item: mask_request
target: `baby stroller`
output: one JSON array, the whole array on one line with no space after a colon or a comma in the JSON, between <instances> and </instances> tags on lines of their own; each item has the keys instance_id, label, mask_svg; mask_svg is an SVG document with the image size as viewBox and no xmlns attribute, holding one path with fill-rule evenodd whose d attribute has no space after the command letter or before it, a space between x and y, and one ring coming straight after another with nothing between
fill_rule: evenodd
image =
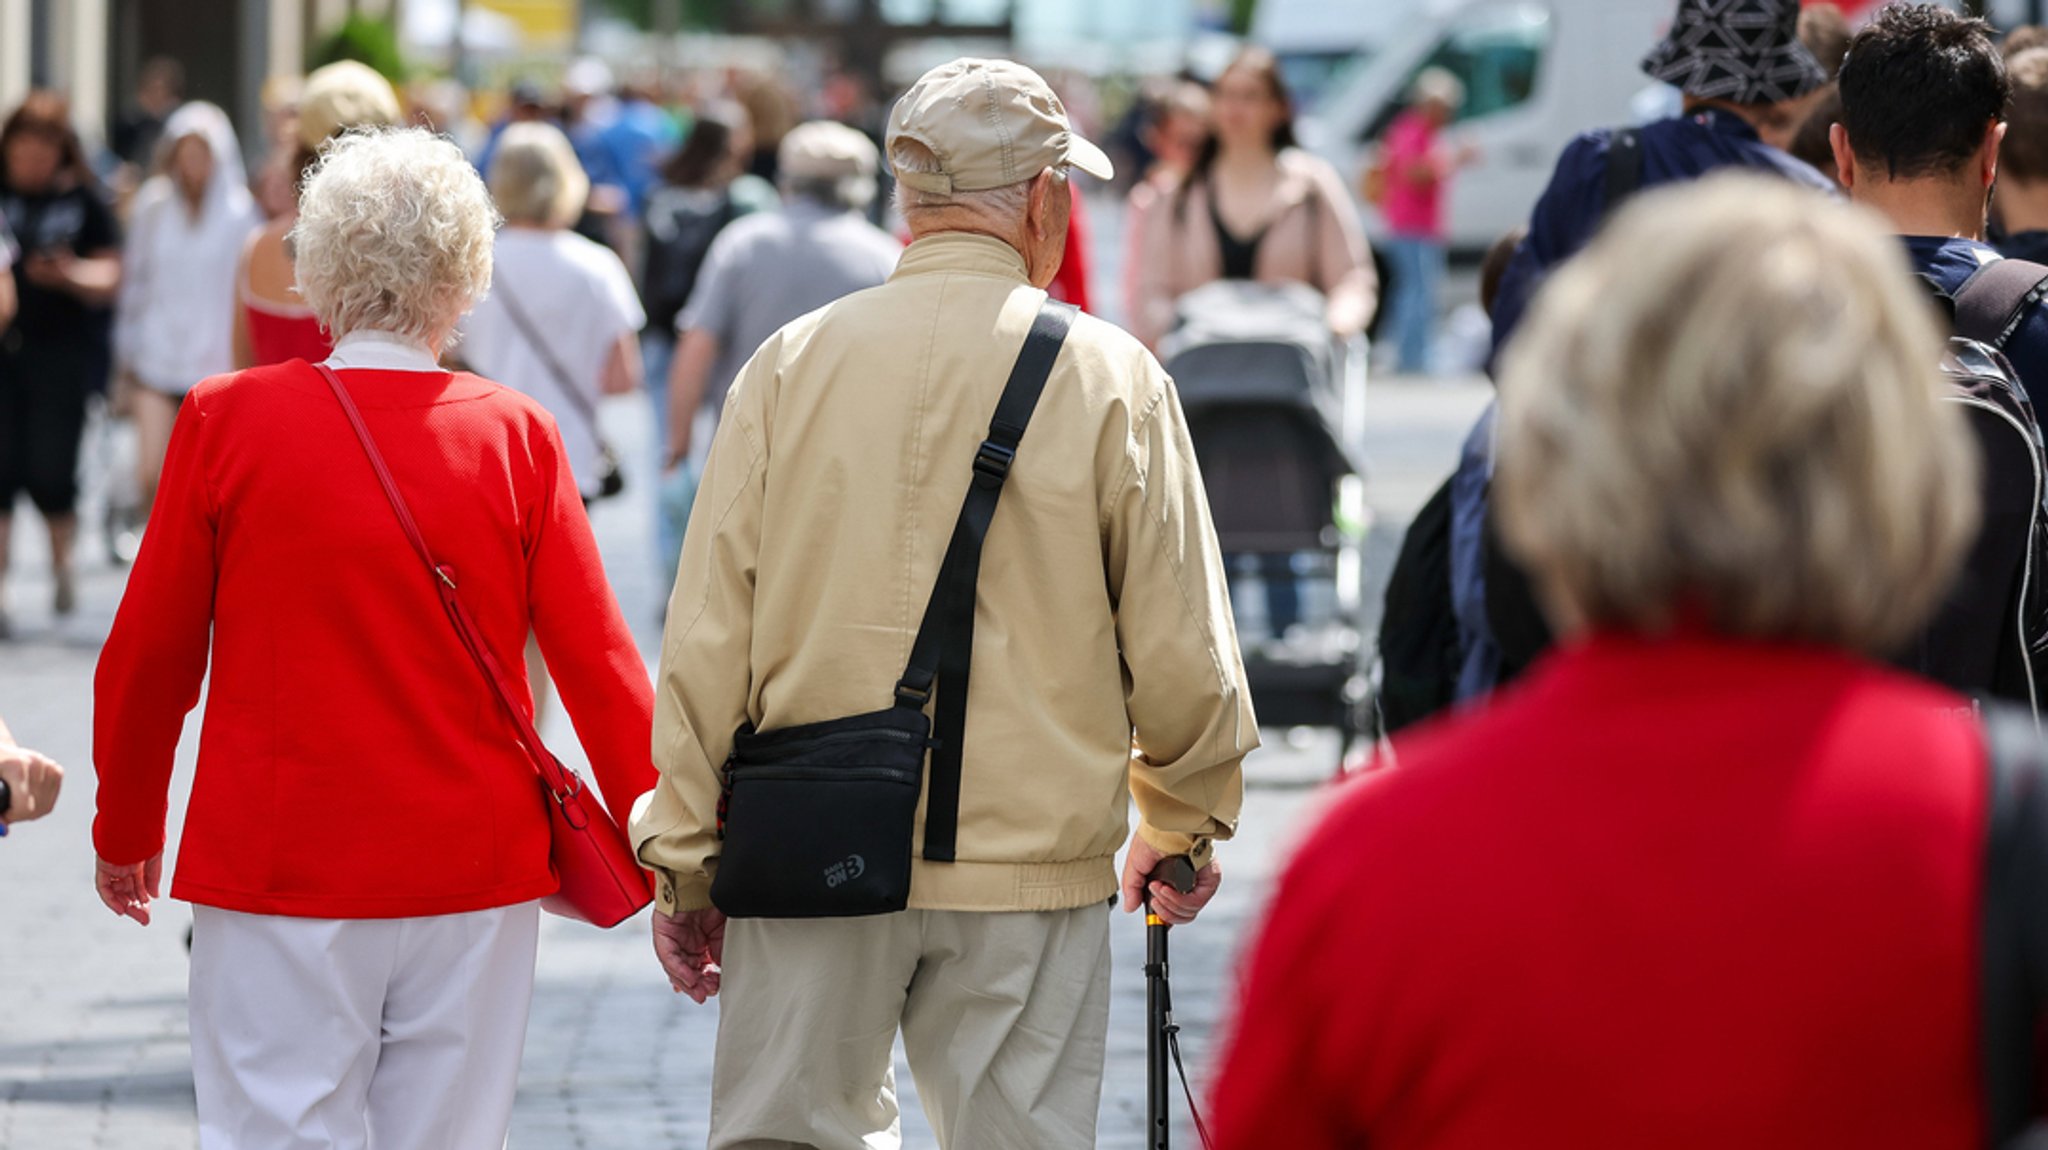
<instances>
[{"instance_id":1,"label":"baby stroller","mask_svg":"<svg viewBox=\"0 0 2048 1150\"><path fill-rule=\"evenodd\" d=\"M1225 561L1254 706L1262 726L1331 728L1340 733L1344 754L1364 729L1363 642L1358 622L1363 574L1361 468L1352 452L1363 416L1362 358L1334 340L1326 326L1323 296L1306 286L1221 282L1191 292L1179 302L1180 324L1161 344L1162 356L1179 389Z\"/></svg>"}]
</instances>

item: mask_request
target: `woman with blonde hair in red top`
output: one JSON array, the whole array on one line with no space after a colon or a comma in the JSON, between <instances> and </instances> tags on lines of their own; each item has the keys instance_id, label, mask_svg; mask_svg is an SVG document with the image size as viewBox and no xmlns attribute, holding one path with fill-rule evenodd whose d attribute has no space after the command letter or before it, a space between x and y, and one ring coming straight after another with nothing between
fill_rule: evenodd
<instances>
[{"instance_id":1,"label":"woman with blonde hair in red top","mask_svg":"<svg viewBox=\"0 0 2048 1150\"><path fill-rule=\"evenodd\" d=\"M193 1062L203 1148L323 1145L499 1150L506 1136L530 1001L540 900L556 893L548 802L513 725L450 620L341 401L347 395L488 650L528 709L520 650L536 634L616 822L651 784L651 684L608 583L553 419L520 393L437 365L451 331L490 283L496 214L481 180L454 145L417 128L348 135L330 145L305 186L293 235L300 287L337 342L322 368L299 360L208 379L193 389L174 431L156 507L98 670L96 724L98 891L109 909L147 925L160 886L169 782L181 725L211 670L197 770L172 895L195 904L191 984Z\"/></svg>"},{"instance_id":2,"label":"woman with blonde hair in red top","mask_svg":"<svg viewBox=\"0 0 2048 1150\"><path fill-rule=\"evenodd\" d=\"M349 129L397 126L404 119L398 96L388 81L368 66L343 60L314 71L307 79L296 112L294 151L290 167L291 207L250 237L240 256L235 287L234 365L237 369L302 359L317 363L332 349L329 335L298 289L286 238L296 221L296 193L327 142Z\"/></svg>"}]
</instances>

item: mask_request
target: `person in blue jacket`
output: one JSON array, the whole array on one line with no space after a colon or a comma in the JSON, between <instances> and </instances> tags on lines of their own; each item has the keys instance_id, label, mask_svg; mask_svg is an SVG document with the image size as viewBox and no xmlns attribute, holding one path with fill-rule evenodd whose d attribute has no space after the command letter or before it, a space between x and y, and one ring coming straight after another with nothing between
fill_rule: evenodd
<instances>
[{"instance_id":1,"label":"person in blue jacket","mask_svg":"<svg viewBox=\"0 0 2048 1150\"><path fill-rule=\"evenodd\" d=\"M1797 37L1798 0L1680 0L1669 35L1642 62L1645 73L1684 92L1682 114L1634 129L1640 150L1640 174L1634 185L1641 188L1693 179L1722 167L1757 169L1833 195L1835 185L1817 169L1764 142L1760 132L1778 127L1804 109L1799 99L1828 82L1826 72ZM1609 160L1617 132L1605 128L1582 133L1565 148L1530 220L1529 231L1503 278L1494 323L1496 353L1512 334L1526 306L1551 270L1585 246L1609 212Z\"/></svg>"},{"instance_id":2,"label":"person in blue jacket","mask_svg":"<svg viewBox=\"0 0 2048 1150\"><path fill-rule=\"evenodd\" d=\"M1669 33L1641 62L1645 73L1683 92L1682 113L1625 131L1605 127L1580 134L1565 148L1500 283L1492 311L1495 356L1511 339L1524 311L1552 270L1583 249L1615 206L1611 194L1691 180L1724 167L1757 170L1834 197L1835 184L1815 168L1764 142L1763 132L1797 126L1807 95L1827 83L1827 73L1797 35L1799 0L1679 0ZM1453 481L1451 575L1465 662L1458 689L1460 700L1481 696L1515 676L1547 645L1548 631L1524 582L1482 539L1492 462L1492 409L1473 428ZM1613 171L1618 143L1625 153L1618 161L1629 169L1619 181Z\"/></svg>"}]
</instances>

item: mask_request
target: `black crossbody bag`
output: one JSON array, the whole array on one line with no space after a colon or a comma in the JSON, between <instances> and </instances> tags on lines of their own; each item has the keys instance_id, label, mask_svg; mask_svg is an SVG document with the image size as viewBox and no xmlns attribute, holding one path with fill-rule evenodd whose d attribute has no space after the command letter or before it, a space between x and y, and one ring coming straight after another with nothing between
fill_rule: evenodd
<instances>
[{"instance_id":1,"label":"black crossbody bag","mask_svg":"<svg viewBox=\"0 0 2048 1150\"><path fill-rule=\"evenodd\" d=\"M973 477L891 708L779 730L739 729L726 765L718 819L722 848L711 890L712 902L729 917L802 918L863 916L898 912L908 906L916 815L929 750L930 795L926 808L923 857L930 862L954 861L978 572L982 548L1018 446L1076 313L1071 306L1047 301L1034 320L973 463Z\"/></svg>"}]
</instances>

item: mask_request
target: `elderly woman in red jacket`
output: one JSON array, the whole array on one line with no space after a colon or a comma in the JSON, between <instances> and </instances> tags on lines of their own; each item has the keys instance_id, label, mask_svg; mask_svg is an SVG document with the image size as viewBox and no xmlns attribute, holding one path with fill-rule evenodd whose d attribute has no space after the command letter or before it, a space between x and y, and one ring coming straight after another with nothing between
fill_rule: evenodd
<instances>
[{"instance_id":1,"label":"elderly woman in red jacket","mask_svg":"<svg viewBox=\"0 0 2048 1150\"><path fill-rule=\"evenodd\" d=\"M191 1029L202 1147L375 1146L499 1150L506 1136L532 990L539 900L555 892L547 799L505 713L453 628L334 392L313 365L297 360L206 380L192 390L174 433L152 521L97 673L98 889L110 909L146 924L159 889L169 781L181 726L211 668L197 770L172 894L194 904ZM330 145L304 190L293 239L300 290L337 341L327 362L353 398L436 558L453 569L483 644L516 677L529 631L538 637L616 821L650 785L651 684L607 582L555 423L528 398L480 378L443 371L436 360L460 317L490 284L496 214L482 182L453 144L416 129L347 136Z\"/></svg>"},{"instance_id":2,"label":"elderly woman in red jacket","mask_svg":"<svg viewBox=\"0 0 2048 1150\"><path fill-rule=\"evenodd\" d=\"M1930 1150L1983 1145L1977 1050L1977 925L1986 793L1984 738L1964 699L1872 662L1916 631L1939 601L1975 528L1975 469L1958 405L1938 401L1940 338L1901 251L1874 216L1751 177L1729 176L1641 198L1546 289L1504 363L1497 483L1504 536L1533 573L1566 645L1490 706L1398 741L1388 761L1344 788L1287 873L1253 958L1214 1112L1220 1148L1494 1148L1498 1147Z\"/></svg>"}]
</instances>

